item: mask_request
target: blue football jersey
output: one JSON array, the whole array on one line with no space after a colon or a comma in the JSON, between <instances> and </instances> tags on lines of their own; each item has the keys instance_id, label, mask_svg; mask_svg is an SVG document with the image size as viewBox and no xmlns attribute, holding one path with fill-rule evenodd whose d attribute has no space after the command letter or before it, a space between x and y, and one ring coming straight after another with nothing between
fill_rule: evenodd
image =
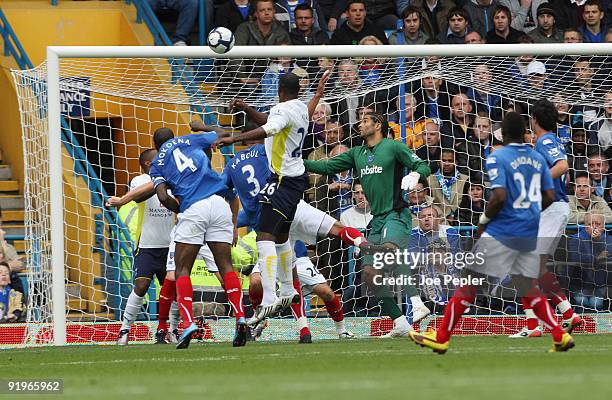
<instances>
[{"instance_id":1,"label":"blue football jersey","mask_svg":"<svg viewBox=\"0 0 612 400\"><path fill-rule=\"evenodd\" d=\"M297 240L294 245L294 250L296 258L308 257L308 253L307 248L304 242Z\"/></svg>"},{"instance_id":2,"label":"blue football jersey","mask_svg":"<svg viewBox=\"0 0 612 400\"><path fill-rule=\"evenodd\" d=\"M563 160L567 160L565 148L557 136L553 133L549 132L538 139L535 146L535 150L543 156L546 162L548 169L552 168L557 161ZM566 178L564 174L562 176L553 180L555 188L555 202L560 201L568 202L566 183Z\"/></svg>"},{"instance_id":3,"label":"blue football jersey","mask_svg":"<svg viewBox=\"0 0 612 400\"><path fill-rule=\"evenodd\" d=\"M152 163L150 173L155 187L164 182L169 186L173 194L180 201L180 212L183 212L195 203L216 194L222 193L228 189L222 177L211 168L210 161L205 152L218 138L217 133L204 133L202 134L195 134L174 138L163 144Z\"/></svg>"},{"instance_id":4,"label":"blue football jersey","mask_svg":"<svg viewBox=\"0 0 612 400\"><path fill-rule=\"evenodd\" d=\"M514 249L528 251L535 249L541 211L542 191L554 188L550 172L543 157L527 145L519 144L510 144L496 151L486 159L486 168L491 184L491 189L502 188L506 190L507 196L503 207L487 225L485 231L505 245ZM525 241L517 240L521 238L534 239Z\"/></svg>"},{"instance_id":5,"label":"blue football jersey","mask_svg":"<svg viewBox=\"0 0 612 400\"><path fill-rule=\"evenodd\" d=\"M265 185L270 174L265 148L264 144L257 144L236 154L226 165L223 172L223 176L228 187L234 189L239 198L244 210L248 215L255 216L258 214L260 207L258 200L258 195L260 191Z\"/></svg>"}]
</instances>

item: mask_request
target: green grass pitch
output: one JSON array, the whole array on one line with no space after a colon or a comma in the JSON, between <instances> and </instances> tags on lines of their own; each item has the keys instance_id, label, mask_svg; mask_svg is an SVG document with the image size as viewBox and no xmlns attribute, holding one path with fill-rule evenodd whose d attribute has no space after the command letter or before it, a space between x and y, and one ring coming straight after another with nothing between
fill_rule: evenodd
<instances>
[{"instance_id":1,"label":"green grass pitch","mask_svg":"<svg viewBox=\"0 0 612 400\"><path fill-rule=\"evenodd\" d=\"M249 399L353 399L475 399L514 400L569 399L590 400L612 398L612 335L575 335L576 347L567 353L547 354L551 337L522 340L503 337L455 337L447 354L441 356L415 345L407 339L338 341L322 341L307 345L292 343L250 343L244 348L233 348L227 343L193 343L188 350L175 350L172 345L86 346L37 348L0 351L0 368L2 378L64 378L64 396L12 396L18 399L32 398L93 399Z\"/></svg>"}]
</instances>

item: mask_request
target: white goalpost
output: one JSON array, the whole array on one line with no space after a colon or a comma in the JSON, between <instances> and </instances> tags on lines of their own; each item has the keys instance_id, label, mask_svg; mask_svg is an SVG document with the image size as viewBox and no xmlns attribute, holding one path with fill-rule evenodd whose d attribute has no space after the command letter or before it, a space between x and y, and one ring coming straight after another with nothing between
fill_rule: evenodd
<instances>
[{"instance_id":1,"label":"white goalpost","mask_svg":"<svg viewBox=\"0 0 612 400\"><path fill-rule=\"evenodd\" d=\"M606 117L605 93L612 93L612 44L524 44L512 45L306 46L236 47L222 56L205 47L142 47L48 46L46 62L33 70L13 71L22 117L28 252L28 317L22 345L112 342L125 299L124 289L132 283L129 265L133 243L128 243L127 225L114 211L104 210L103 197L124 193L131 178L139 173L138 154L152 145L152 131L162 126L171 126L177 135L188 134L188 121L197 117L238 132L247 123L244 113L230 111L226 106L236 96L265 112L276 102L275 91L279 72L299 70L304 82L303 100L307 101L316 87L322 70L332 69L336 80L325 88L323 99L331 111L315 133L310 154L325 144L324 128L328 121L338 121L343 129L345 146L352 146L358 109L370 107L395 121L395 139L405 141L412 134L415 150L427 155L427 140L407 115L406 95L412 95L413 114L436 123L441 128L453 124L452 97L458 92L476 93L467 112L471 121L484 109L492 131L506 104L526 106L541 96L567 104L569 145L574 131L583 130L587 140L593 122ZM319 266L343 301L348 318L354 318L357 332L367 336L379 328L380 311L368 301L368 291L359 285L359 261L354 259L351 251L326 239L314 245ZM509 289L500 283L499 307L490 303L477 305L479 317L487 317L485 330L465 325L463 330L478 333L505 333L508 325L498 318L513 318L512 329L520 327L521 319L518 303ZM321 180L306 199L339 217L341 206L351 207L351 191L333 191ZM557 274L563 276L569 292L583 293L584 280L568 251L553 261ZM581 306L585 313L592 313L595 329L602 329L596 318L610 319L610 298L593 293L594 302ZM547 67L542 82L530 81L524 70L534 59ZM155 312L150 307L142 315L145 323L139 340L150 340ZM436 113L430 115L432 101L422 83L429 78L436 83L435 93L449 101L435 100ZM479 170L467 161L460 171L487 189ZM212 322L215 339L224 340L231 334L231 324ZM589 63L588 92L585 79L575 74L575 64L581 60ZM443 303L427 296L434 288L420 288L423 297L436 312ZM225 300L215 295L202 294L202 302L223 305ZM475 67L485 65L489 81L475 77ZM453 140L451 147L470 161L473 157ZM471 229L458 223L456 228L468 243ZM269 329L295 331L291 322L283 322ZM219 172L223 166L223 154L213 156L213 165ZM312 300L311 317L325 314ZM348 84L349 69L354 67L357 77ZM599 143L589 143L590 148L606 153ZM293 337L285 333L271 334L273 339ZM325 337L327 326L322 321L320 337ZM532 58L528 63L517 59L526 54ZM154 307L154 289L147 306ZM515 64L520 75L511 75ZM490 102L478 105L482 96ZM442 225L451 225L451 216ZM440 288L445 294L453 288Z\"/></svg>"}]
</instances>

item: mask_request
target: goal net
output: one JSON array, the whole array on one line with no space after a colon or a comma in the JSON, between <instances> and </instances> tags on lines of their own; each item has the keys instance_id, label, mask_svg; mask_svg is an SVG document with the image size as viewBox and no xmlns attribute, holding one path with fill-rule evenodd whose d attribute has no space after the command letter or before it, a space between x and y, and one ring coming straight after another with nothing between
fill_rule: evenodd
<instances>
[{"instance_id":1,"label":"goal net","mask_svg":"<svg viewBox=\"0 0 612 400\"><path fill-rule=\"evenodd\" d=\"M67 343L112 343L116 338L128 295L132 291L137 207L115 210L103 206L108 196L125 194L132 178L142 173L137 159L142 151L152 147L152 133L159 127L169 127L178 135L190 134L188 122L197 118L237 133L252 126L244 112L229 109L228 103L237 97L264 113L277 103L278 76L290 71L300 77L302 101L309 102L324 71L332 71L304 142L303 158L325 159L361 144L359 122L365 112L380 112L389 122L388 137L403 142L431 166L433 173L416 191L403 195L412 216L413 236L421 234L427 244L412 250L455 255L472 249L475 226L490 193L488 177L483 171L505 113L514 109L527 119L534 101L544 97L554 102L559 112L557 135L566 147L570 166L567 183L572 211L567 229L548 264L578 313L588 314L585 332L610 331L610 260L612 239L603 228L612 222L609 159L612 152L612 45L573 46L458 46L362 46L351 48L234 48L227 59L204 49L129 48L125 49L82 49L63 54L59 47L59 79L46 63L32 70L13 71L22 118L28 253L27 322L19 328L20 342L29 345L53 343L60 323ZM360 337L384 335L392 327L362 277L362 260L336 238L322 238L316 243L308 243L310 259L341 300L348 328ZM332 176L312 175L304 200L345 223L366 231L370 210L356 183L360 171L348 171ZM496 282L491 298L479 297L458 329L463 334L513 334L525 325L522 307L508 278ZM229 340L233 332L231 309L217 280L199 260L193 273L195 314L206 317L206 339ZM433 278L458 275L457 263L423 262L415 264L414 275L423 278L418 290L425 304L438 316L454 288L453 283L435 283ZM156 327L158 283L154 280L130 338L137 341L151 341ZM306 306L315 338L337 337L323 301L313 293L306 297ZM273 320L264 339L297 339L297 328L289 316ZM213 154L212 165L219 173L232 154L245 148L238 145ZM61 142L61 170L49 163L49 153L58 134ZM400 289L395 300L410 320L412 304ZM59 101L47 101L52 82L59 85ZM48 124L49 117L61 114L59 131ZM248 277L244 277L246 311L250 312L247 293ZM427 210L436 218L432 226L425 223ZM53 197L52 187L61 184L61 197ZM64 248L61 257L52 258L52 249ZM52 216L63 224L61 229L51 223ZM435 325L435 317L421 323Z\"/></svg>"}]
</instances>

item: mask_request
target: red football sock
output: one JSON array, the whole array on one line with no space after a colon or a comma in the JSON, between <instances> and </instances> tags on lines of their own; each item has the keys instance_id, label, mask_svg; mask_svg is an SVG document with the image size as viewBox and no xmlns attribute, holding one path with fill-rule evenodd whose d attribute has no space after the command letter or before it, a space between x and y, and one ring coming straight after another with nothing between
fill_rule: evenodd
<instances>
[{"instance_id":1,"label":"red football sock","mask_svg":"<svg viewBox=\"0 0 612 400\"><path fill-rule=\"evenodd\" d=\"M332 319L333 321L338 322L342 321L344 318L342 307L338 299L334 294L334 296L333 300L324 302L329 315Z\"/></svg>"},{"instance_id":2,"label":"red football sock","mask_svg":"<svg viewBox=\"0 0 612 400\"><path fill-rule=\"evenodd\" d=\"M539 325L538 320L533 311L529 302L528 301L524 301L526 299L525 297L521 299L523 299L523 309L526 315L527 321L527 328L530 330L536 329Z\"/></svg>"},{"instance_id":3,"label":"red football sock","mask_svg":"<svg viewBox=\"0 0 612 400\"><path fill-rule=\"evenodd\" d=\"M552 331L553 340L560 341L564 331L558 323L554 316L553 311L546 298L542 294L538 288L531 288L526 299L522 299L523 302L528 302L531 307L538 318L543 322L544 326Z\"/></svg>"},{"instance_id":4,"label":"red football sock","mask_svg":"<svg viewBox=\"0 0 612 400\"><path fill-rule=\"evenodd\" d=\"M245 317L242 301L242 290L240 285L240 281L235 271L231 271L226 273L223 277L224 285L225 292L229 302L233 310L236 320Z\"/></svg>"},{"instance_id":5,"label":"red football sock","mask_svg":"<svg viewBox=\"0 0 612 400\"><path fill-rule=\"evenodd\" d=\"M437 341L443 343L449 340L453 329L456 324L461 318L466 309L474 302L476 295L476 288L473 286L463 286L458 288L453 296L449 301L444 310L444 316L439 328L437 331Z\"/></svg>"},{"instance_id":6,"label":"red football sock","mask_svg":"<svg viewBox=\"0 0 612 400\"><path fill-rule=\"evenodd\" d=\"M311 333L308 327L305 327L300 329L300 338L301 338L307 334L311 334Z\"/></svg>"},{"instance_id":7,"label":"red football sock","mask_svg":"<svg viewBox=\"0 0 612 400\"><path fill-rule=\"evenodd\" d=\"M176 296L176 288L175 281L169 279L165 279L160 290L158 304L159 309L158 312L158 330L164 329L167 330L168 328L168 323L167 323L172 302L173 302Z\"/></svg>"},{"instance_id":8,"label":"red football sock","mask_svg":"<svg viewBox=\"0 0 612 400\"><path fill-rule=\"evenodd\" d=\"M565 307L561 306L559 307L563 313L564 319L568 319L572 317L574 313L573 310L569 304L567 297L563 291L557 278L555 274L548 271L540 277L539 282L543 292L552 299L551 300L555 306L559 306L561 302L564 303Z\"/></svg>"},{"instance_id":9,"label":"red football sock","mask_svg":"<svg viewBox=\"0 0 612 400\"><path fill-rule=\"evenodd\" d=\"M182 328L186 328L193 323L193 311L192 304L193 290L191 281L189 276L180 276L176 281L176 295L180 313L182 321Z\"/></svg>"},{"instance_id":10,"label":"red football sock","mask_svg":"<svg viewBox=\"0 0 612 400\"><path fill-rule=\"evenodd\" d=\"M300 302L296 304L291 304L291 308L293 315L297 321L300 317L305 317L304 302L304 301L299 280L293 280L293 285L295 289L299 295L300 298Z\"/></svg>"},{"instance_id":11,"label":"red football sock","mask_svg":"<svg viewBox=\"0 0 612 400\"><path fill-rule=\"evenodd\" d=\"M249 288L248 293L251 305L253 309L253 310L261 304L263 297L263 293L260 286L257 290L253 286L249 286Z\"/></svg>"},{"instance_id":12,"label":"red football sock","mask_svg":"<svg viewBox=\"0 0 612 400\"><path fill-rule=\"evenodd\" d=\"M350 227L345 227L340 230L338 235L344 243L355 246L359 246L361 243L366 242L366 240L362 233L358 230L354 228Z\"/></svg>"}]
</instances>

